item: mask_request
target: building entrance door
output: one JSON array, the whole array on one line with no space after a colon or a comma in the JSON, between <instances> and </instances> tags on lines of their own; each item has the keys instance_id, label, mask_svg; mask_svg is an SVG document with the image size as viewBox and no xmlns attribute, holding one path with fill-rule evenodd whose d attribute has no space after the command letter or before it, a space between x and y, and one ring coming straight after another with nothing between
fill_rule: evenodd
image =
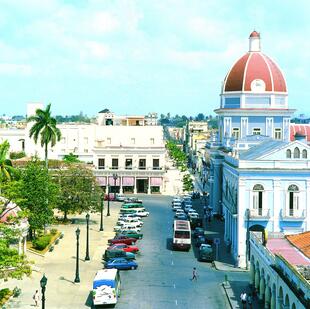
<instances>
[{"instance_id":1,"label":"building entrance door","mask_svg":"<svg viewBox=\"0 0 310 309\"><path fill-rule=\"evenodd\" d=\"M148 191L148 179L139 179L135 180L137 181L136 186L137 184L137 193L147 193Z\"/></svg>"}]
</instances>

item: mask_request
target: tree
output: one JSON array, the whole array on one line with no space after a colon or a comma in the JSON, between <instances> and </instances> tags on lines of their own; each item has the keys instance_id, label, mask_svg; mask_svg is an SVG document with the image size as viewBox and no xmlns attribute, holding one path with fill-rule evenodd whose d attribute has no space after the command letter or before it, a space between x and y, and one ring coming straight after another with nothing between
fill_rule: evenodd
<instances>
[{"instance_id":1,"label":"tree","mask_svg":"<svg viewBox=\"0 0 310 309\"><path fill-rule=\"evenodd\" d=\"M28 220L30 225L31 237L33 231L34 233L38 229L43 229L46 225L51 223L53 219L53 208L55 208L58 201L59 191L58 185L53 181L51 176L48 173L48 171L39 161L35 160L27 164L26 168L22 171L21 178L21 183L16 183L20 187L19 196L20 200L19 206L23 209L29 210Z\"/></svg>"},{"instance_id":2,"label":"tree","mask_svg":"<svg viewBox=\"0 0 310 309\"><path fill-rule=\"evenodd\" d=\"M29 122L33 121L34 123L30 130L29 136L34 138L35 143L37 143L40 134L40 139L41 147L44 147L45 151L45 165L48 170L48 146L50 143L52 147L55 146L56 142L60 140L61 136L61 132L56 126L57 122L56 119L51 116L51 104L48 104L45 110L39 109L36 110L36 115L29 117L27 121Z\"/></svg>"},{"instance_id":3,"label":"tree","mask_svg":"<svg viewBox=\"0 0 310 309\"><path fill-rule=\"evenodd\" d=\"M199 113L196 117L196 120L198 121L202 121L206 118L205 117L203 113Z\"/></svg>"},{"instance_id":4,"label":"tree","mask_svg":"<svg viewBox=\"0 0 310 309\"><path fill-rule=\"evenodd\" d=\"M14 172L14 168L13 168L11 160L8 159L8 156L10 145L8 141L4 141L1 145L0 143L0 182L11 180L12 176Z\"/></svg>"},{"instance_id":5,"label":"tree","mask_svg":"<svg viewBox=\"0 0 310 309\"><path fill-rule=\"evenodd\" d=\"M67 162L68 163L77 163L81 162L78 158L78 156L73 154L74 153L69 153L68 155L64 155L63 161Z\"/></svg>"},{"instance_id":6,"label":"tree","mask_svg":"<svg viewBox=\"0 0 310 309\"><path fill-rule=\"evenodd\" d=\"M60 188L60 195L58 200L57 207L60 210L64 213L64 221L66 221L68 214L81 213L85 211L97 211L100 204L100 196L103 192L97 184L96 180L91 170L87 168L80 166L73 166L66 169L60 170L55 178Z\"/></svg>"}]
</instances>

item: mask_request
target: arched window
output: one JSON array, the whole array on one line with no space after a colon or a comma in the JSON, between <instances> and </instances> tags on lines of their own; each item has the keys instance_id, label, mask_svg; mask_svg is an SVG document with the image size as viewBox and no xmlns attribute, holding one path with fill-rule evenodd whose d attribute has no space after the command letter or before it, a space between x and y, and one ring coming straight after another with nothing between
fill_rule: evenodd
<instances>
[{"instance_id":1,"label":"arched window","mask_svg":"<svg viewBox=\"0 0 310 309\"><path fill-rule=\"evenodd\" d=\"M255 184L253 188L253 208L257 215L262 216L263 212L263 194L264 188L262 185L258 184Z\"/></svg>"},{"instance_id":2,"label":"arched window","mask_svg":"<svg viewBox=\"0 0 310 309\"><path fill-rule=\"evenodd\" d=\"M288 199L289 199L288 203L289 207L288 211L289 211L288 215L290 216L294 216L298 212L299 206L299 189L297 185L290 185L288 188Z\"/></svg>"},{"instance_id":3,"label":"arched window","mask_svg":"<svg viewBox=\"0 0 310 309\"><path fill-rule=\"evenodd\" d=\"M294 150L294 158L300 158L300 151L298 147L297 146Z\"/></svg>"},{"instance_id":4,"label":"arched window","mask_svg":"<svg viewBox=\"0 0 310 309\"><path fill-rule=\"evenodd\" d=\"M307 156L307 151L305 148L302 152L302 158L305 158L306 160Z\"/></svg>"},{"instance_id":5,"label":"arched window","mask_svg":"<svg viewBox=\"0 0 310 309\"><path fill-rule=\"evenodd\" d=\"M291 156L292 154L290 149L287 149L286 152L286 158L291 158Z\"/></svg>"}]
</instances>

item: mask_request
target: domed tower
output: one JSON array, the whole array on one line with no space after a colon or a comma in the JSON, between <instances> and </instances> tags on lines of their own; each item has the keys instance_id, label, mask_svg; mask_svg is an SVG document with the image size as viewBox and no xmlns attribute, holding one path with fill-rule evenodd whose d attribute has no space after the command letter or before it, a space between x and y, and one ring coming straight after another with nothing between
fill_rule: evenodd
<instances>
[{"instance_id":1,"label":"domed tower","mask_svg":"<svg viewBox=\"0 0 310 309\"><path fill-rule=\"evenodd\" d=\"M261 40L260 35L257 31L253 31L250 35L249 40L249 51L238 60L235 63L229 71L224 80L221 92L221 104L220 108L214 111L219 115L219 137L221 142L227 145L231 145L231 141L244 140L246 136L257 135L264 135L275 139L289 141L289 125L291 116L295 111L288 108L288 95L286 82L283 74L277 64L267 56L261 52Z\"/></svg>"}]
</instances>

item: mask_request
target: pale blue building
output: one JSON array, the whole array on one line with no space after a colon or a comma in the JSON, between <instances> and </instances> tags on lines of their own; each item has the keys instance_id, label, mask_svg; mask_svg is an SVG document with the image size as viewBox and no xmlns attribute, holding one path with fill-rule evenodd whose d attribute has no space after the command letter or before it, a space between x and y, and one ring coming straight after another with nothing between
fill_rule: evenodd
<instances>
[{"instance_id":1,"label":"pale blue building","mask_svg":"<svg viewBox=\"0 0 310 309\"><path fill-rule=\"evenodd\" d=\"M210 194L210 203L214 212L222 214L225 218L225 239L230 241L233 255L239 262L241 267L245 267L249 256L247 242L249 235L249 230L266 230L272 232L283 232L287 234L302 232L310 229L310 149L304 136L296 134L296 140L290 142L290 119L295 110L289 109L287 88L284 76L274 61L260 51L260 34L253 30L249 39L249 51L236 62L226 76L222 87L220 108L215 110L219 118L219 134L217 140L207 144L210 154L210 174L209 178Z\"/></svg>"}]
</instances>

